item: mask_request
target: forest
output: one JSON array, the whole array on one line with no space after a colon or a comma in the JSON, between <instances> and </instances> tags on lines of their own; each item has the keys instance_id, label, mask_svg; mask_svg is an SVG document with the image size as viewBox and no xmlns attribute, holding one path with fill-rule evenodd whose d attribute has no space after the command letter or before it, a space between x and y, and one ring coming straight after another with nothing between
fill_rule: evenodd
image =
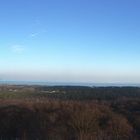
<instances>
[{"instance_id":1,"label":"forest","mask_svg":"<svg viewBox=\"0 0 140 140\"><path fill-rule=\"evenodd\" d=\"M24 85L20 86L6 85L1 85L0 88L0 140L139 140L140 138L140 87L97 87L75 86L35 86L37 85L30 86Z\"/></svg>"}]
</instances>

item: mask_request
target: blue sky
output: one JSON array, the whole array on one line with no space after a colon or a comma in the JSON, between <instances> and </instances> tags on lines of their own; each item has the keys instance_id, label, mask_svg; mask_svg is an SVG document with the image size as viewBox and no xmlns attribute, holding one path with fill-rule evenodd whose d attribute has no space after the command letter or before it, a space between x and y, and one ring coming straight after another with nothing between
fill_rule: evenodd
<instances>
[{"instance_id":1,"label":"blue sky","mask_svg":"<svg viewBox=\"0 0 140 140\"><path fill-rule=\"evenodd\" d=\"M140 83L140 7L140 0L11 0L1 0L0 3L0 79L5 80L27 80L61 82L72 82L117 83Z\"/></svg>"}]
</instances>

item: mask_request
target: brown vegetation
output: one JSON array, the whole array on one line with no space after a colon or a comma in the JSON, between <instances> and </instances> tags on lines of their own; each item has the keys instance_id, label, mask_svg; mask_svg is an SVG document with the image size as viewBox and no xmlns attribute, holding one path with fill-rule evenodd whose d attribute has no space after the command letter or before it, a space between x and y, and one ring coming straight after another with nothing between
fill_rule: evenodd
<instances>
[{"instance_id":1,"label":"brown vegetation","mask_svg":"<svg viewBox=\"0 0 140 140\"><path fill-rule=\"evenodd\" d=\"M47 100L43 101L31 100L0 100L0 136L1 140L60 140L134 140L133 133L133 128L128 122L126 118L113 112L111 108L107 105L99 103L92 101L88 102L72 101L67 101Z\"/></svg>"}]
</instances>

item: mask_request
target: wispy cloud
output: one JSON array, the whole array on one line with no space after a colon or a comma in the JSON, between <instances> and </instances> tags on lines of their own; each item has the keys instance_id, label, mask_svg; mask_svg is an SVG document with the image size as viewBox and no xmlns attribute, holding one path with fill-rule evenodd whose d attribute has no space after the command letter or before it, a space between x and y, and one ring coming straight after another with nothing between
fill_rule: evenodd
<instances>
[{"instance_id":1,"label":"wispy cloud","mask_svg":"<svg viewBox=\"0 0 140 140\"><path fill-rule=\"evenodd\" d=\"M29 37L32 37L33 38L41 35L47 32L45 29L37 32L34 32L30 34L29 33Z\"/></svg>"},{"instance_id":2,"label":"wispy cloud","mask_svg":"<svg viewBox=\"0 0 140 140\"><path fill-rule=\"evenodd\" d=\"M25 50L25 46L21 45L12 45L11 48L12 52L17 53L19 54L24 52Z\"/></svg>"},{"instance_id":3,"label":"wispy cloud","mask_svg":"<svg viewBox=\"0 0 140 140\"><path fill-rule=\"evenodd\" d=\"M32 33L28 36L33 37L35 37L39 35L39 33Z\"/></svg>"},{"instance_id":4,"label":"wispy cloud","mask_svg":"<svg viewBox=\"0 0 140 140\"><path fill-rule=\"evenodd\" d=\"M34 18L36 19L32 22L33 24L32 25L34 28L34 30L28 34L28 37L33 38L40 36L45 33L47 32L46 27L45 25L44 27L44 22L37 17Z\"/></svg>"}]
</instances>

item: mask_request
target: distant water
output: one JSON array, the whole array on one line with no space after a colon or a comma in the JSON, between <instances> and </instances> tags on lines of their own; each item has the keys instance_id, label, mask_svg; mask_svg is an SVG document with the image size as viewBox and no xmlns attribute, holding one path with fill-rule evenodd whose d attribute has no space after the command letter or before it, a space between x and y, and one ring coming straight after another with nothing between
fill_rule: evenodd
<instances>
[{"instance_id":1,"label":"distant water","mask_svg":"<svg viewBox=\"0 0 140 140\"><path fill-rule=\"evenodd\" d=\"M52 86L56 86L54 85L59 86L57 85L62 86L93 86L100 87L115 86L131 86L140 87L140 84L139 83L133 84L135 83L88 83L84 82L86 83L80 82L75 83L77 82L56 82L40 81L7 81L1 80L0 83L1 84L17 85L41 85Z\"/></svg>"},{"instance_id":2,"label":"distant water","mask_svg":"<svg viewBox=\"0 0 140 140\"><path fill-rule=\"evenodd\" d=\"M4 84L17 85L46 85L51 86L60 85L61 86L62 85L63 86L65 85L70 86L68 85L73 86L71 85L76 86L93 86L93 84L91 83L82 83L68 82L54 82L40 81L0 81L0 84Z\"/></svg>"}]
</instances>

